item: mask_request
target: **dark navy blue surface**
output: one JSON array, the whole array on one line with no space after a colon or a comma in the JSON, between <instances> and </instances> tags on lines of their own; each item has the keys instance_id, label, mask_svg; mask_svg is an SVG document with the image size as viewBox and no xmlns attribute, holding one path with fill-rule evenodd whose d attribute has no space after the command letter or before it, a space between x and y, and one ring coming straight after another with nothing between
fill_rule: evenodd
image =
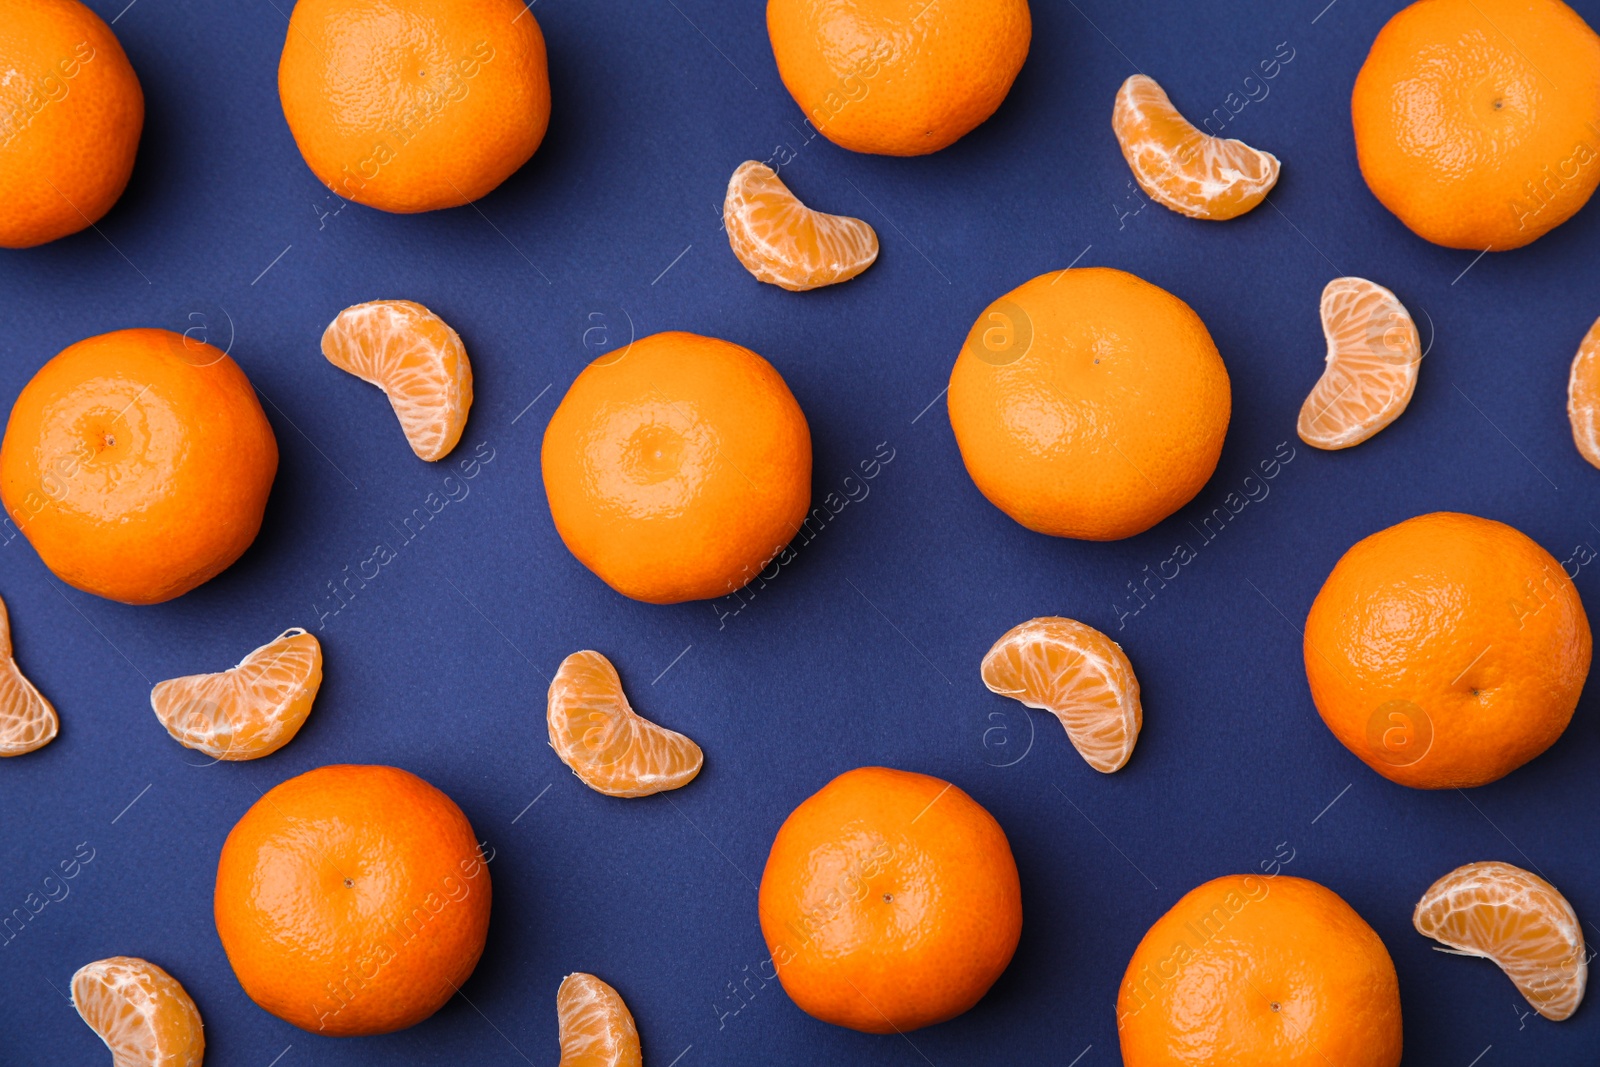
<instances>
[{"instance_id":1,"label":"dark navy blue surface","mask_svg":"<svg viewBox=\"0 0 1600 1067\"><path fill-rule=\"evenodd\" d=\"M999 114L948 151L908 161L850 154L814 137L777 77L758 0L538 0L555 97L549 137L529 165L475 207L405 218L338 203L301 162L281 115L274 76L290 1L90 0L114 26L144 84L148 119L131 188L98 229L32 251L0 253L0 405L67 343L123 326L197 327L232 352L262 392L283 456L264 531L238 566L180 601L143 610L98 600L56 582L20 536L0 546L0 581L23 667L61 711L62 735L43 751L0 764L0 912L21 906L82 845L93 859L0 953L0 1063L103 1063L106 1053L64 999L79 964L116 953L158 960L186 985L204 1015L212 1066L555 1063L557 982L573 969L599 973L627 997L652 1065L1119 1063L1113 1005L1122 968L1148 925L1194 884L1224 873L1279 870L1333 887L1383 935L1400 974L1408 1065L1593 1064L1600 1049L1600 1006L1557 1025L1538 1018L1491 963L1438 954L1410 927L1411 906L1434 877L1467 860L1500 859L1543 871L1600 937L1600 708L1593 683L1555 748L1499 783L1469 792L1418 792L1388 783L1345 752L1318 720L1304 682L1298 626L1336 558L1359 537L1418 513L1453 508L1511 522L1567 561L1592 612L1600 602L1600 476L1574 450L1563 406L1568 363L1600 306L1600 205L1522 251L1482 257L1426 245L1376 204L1357 173L1347 110L1354 74L1395 2L1179 3L1037 0L1032 54ZM1072 263L1126 268L1188 300L1209 326L1233 377L1234 418L1216 475L1188 508L1144 535L1109 545L1050 539L1024 531L981 498L963 470L940 395L968 327L988 301L1027 279ZM491 944L464 993L422 1026L380 1039L327 1039L300 1031L253 1006L234 979L210 921L215 861L226 832L265 788L333 762L394 763L454 796L494 852ZM850 501L754 598L662 608L625 601L580 567L554 534L537 458L544 423L584 362L638 334L689 329L749 345L780 368L806 412L815 441L816 497ZM1013 965L973 1012L908 1037L868 1037L811 1020L768 980L754 896L772 835L792 807L842 770L874 762L945 776L989 808L1008 832L1024 882L1025 932ZM1146 726L1128 768L1103 777L1077 757L1054 720L987 693L977 675L982 652L1011 625L1036 614L1069 614L1121 641L1143 684ZM1317 295L1335 274L1363 274L1393 288L1435 339L1407 414L1366 445L1329 455L1298 443L1294 417L1323 364ZM1108 125L1115 88L1137 67L1195 116L1255 94L1223 131L1280 155L1284 174L1269 204L1227 225L1189 221L1138 197ZM436 466L414 459L381 395L321 359L319 332L343 306L384 296L421 300L458 328L474 361L477 401L457 456ZM327 678L310 721L287 749L255 763L213 765L168 738L147 705L153 681L228 665L290 624L315 629L326 647ZM689 788L645 801L616 801L583 788L546 747L546 681L566 653L592 646L612 657L640 711L698 739L707 765ZM808 204L868 219L883 239L880 262L850 284L802 295L755 283L719 232L724 183L739 161L772 157ZM488 459L408 544L396 530L474 449ZM1193 528L1280 450L1291 456L1209 543ZM1127 592L1183 541L1197 556L1135 615ZM383 542L398 556L341 608L329 591Z\"/></svg>"}]
</instances>

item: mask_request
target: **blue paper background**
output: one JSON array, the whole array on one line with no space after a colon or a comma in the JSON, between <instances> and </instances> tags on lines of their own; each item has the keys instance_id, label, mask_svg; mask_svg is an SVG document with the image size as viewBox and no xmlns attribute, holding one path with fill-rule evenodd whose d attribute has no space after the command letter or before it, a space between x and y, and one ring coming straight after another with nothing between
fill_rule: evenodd
<instances>
[{"instance_id":1,"label":"blue paper background","mask_svg":"<svg viewBox=\"0 0 1600 1067\"><path fill-rule=\"evenodd\" d=\"M1542 870L1586 917L1600 919L1595 685L1554 749L1501 782L1468 793L1408 791L1371 773L1318 720L1304 684L1298 627L1332 563L1360 536L1430 509L1458 509L1514 523L1564 560L1600 547L1600 473L1580 461L1563 410L1568 362L1598 312L1600 207L1592 206L1526 250L1479 259L1417 240L1371 198L1355 166L1347 96L1366 49L1397 3L1036 1L1031 57L998 115L947 151L907 161L851 154L812 138L776 75L759 2L723 0L538 0L555 96L550 135L530 164L477 206L409 218L338 204L302 164L278 109L275 75L289 1L90 0L117 32L142 80L149 114L133 183L97 231L0 258L0 402L7 406L43 361L81 337L134 324L198 329L233 353L262 392L283 456L264 531L240 564L188 597L145 610L97 600L56 582L20 536L0 547L0 580L24 668L61 711L62 735L44 750L0 765L0 912L18 906L85 841L94 859L0 954L0 1063L104 1062L104 1051L63 998L78 965L113 953L148 956L184 981L205 1016L209 1065L555 1063L555 987L570 970L593 970L623 991L653 1064L1118 1063L1113 1003L1123 966L1148 925L1195 883L1272 863L1336 889L1383 935L1401 976L1408 1064L1594 1063L1600 1010L1554 1025L1535 1016L1492 964L1438 954L1409 925L1414 900L1453 865L1491 857ZM880 452L894 459L751 600L652 608L614 595L565 552L549 520L537 463L542 426L580 367L602 351L664 328L712 333L761 351L783 372L811 422L819 500ZM1218 472L1190 506L1143 536L1107 545L1029 534L984 501L964 473L940 395L966 330L987 302L1030 277L1074 262L1131 270L1183 297L1206 321L1233 375L1234 417ZM489 950L462 994L424 1025L383 1038L335 1041L302 1032L254 1007L233 978L210 921L215 860L227 831L264 789L330 762L395 763L454 796L493 851L494 907ZM877 762L950 778L991 810L1009 833L1024 882L1025 933L1014 962L986 999L961 1019L901 1038L864 1036L813 1021L756 974L765 957L754 891L775 829L794 805L844 769ZM449 469L414 459L381 395L324 363L316 339L338 309L380 296L419 299L460 329L473 359L478 397L457 460L481 446L493 461L337 615L327 590L442 484ZM1137 196L1108 125L1113 93L1137 65L1194 117L1221 105L1263 61L1293 53L1224 132L1279 154L1285 170L1269 205L1225 226L1186 220ZM1112 777L1090 771L1051 719L985 692L976 671L983 652L1010 625L1040 613L1082 618L1122 641L1143 683L1147 724L1130 765ZM1389 284L1436 339L1405 417L1359 449L1326 455L1297 442L1294 416L1323 365L1317 296L1341 272ZM224 667L287 626L319 626L328 672L315 712L294 743L268 760L216 767L170 740L147 707L154 680ZM625 803L590 792L560 765L544 741L544 687L563 655L588 646L613 657L638 708L704 745L705 772L678 794ZM883 239L881 260L849 285L797 295L752 281L719 233L722 190L739 161L772 157L808 204L868 219ZM1210 544L1192 529L1284 443L1294 456ZM1142 611L1117 623L1126 592L1185 540L1199 556ZM1600 562L1575 578L1592 611L1600 602Z\"/></svg>"}]
</instances>

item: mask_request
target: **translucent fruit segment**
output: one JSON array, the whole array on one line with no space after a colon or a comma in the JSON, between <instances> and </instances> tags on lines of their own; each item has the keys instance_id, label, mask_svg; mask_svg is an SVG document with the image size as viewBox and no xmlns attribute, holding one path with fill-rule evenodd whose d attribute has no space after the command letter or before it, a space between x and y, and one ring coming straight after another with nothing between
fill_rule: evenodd
<instances>
[{"instance_id":1,"label":"translucent fruit segment","mask_svg":"<svg viewBox=\"0 0 1600 1067\"><path fill-rule=\"evenodd\" d=\"M1160 85L1145 75L1135 74L1122 83L1115 100L1112 124L1124 156L1140 186L1152 199L1188 217L1222 221L1247 213L1264 199L1278 180L1280 165L1277 157L1237 141L1204 134L1177 111Z\"/></svg>"},{"instance_id":2,"label":"translucent fruit segment","mask_svg":"<svg viewBox=\"0 0 1600 1067\"><path fill-rule=\"evenodd\" d=\"M557 1005L561 1056L558 1067L642 1067L640 1039L632 1015L616 990L592 974L573 973L563 980L557 994Z\"/></svg>"},{"instance_id":3,"label":"translucent fruit segment","mask_svg":"<svg viewBox=\"0 0 1600 1067\"><path fill-rule=\"evenodd\" d=\"M8 614L4 602L0 599L0 756L15 756L39 749L54 739L59 731L59 718L52 705L23 674L14 659Z\"/></svg>"},{"instance_id":4,"label":"translucent fruit segment","mask_svg":"<svg viewBox=\"0 0 1600 1067\"><path fill-rule=\"evenodd\" d=\"M1600 320L1596 320L1584 337L1572 365L1569 380L1568 412L1575 443L1583 458L1600 469Z\"/></svg>"},{"instance_id":5,"label":"translucent fruit segment","mask_svg":"<svg viewBox=\"0 0 1600 1067\"><path fill-rule=\"evenodd\" d=\"M323 678L321 643L303 629L293 628L249 654L238 666L218 673L186 676L157 683L151 694L151 706L166 729L180 743L218 759L234 761L256 759L276 751L292 739L308 717Z\"/></svg>"},{"instance_id":6,"label":"translucent fruit segment","mask_svg":"<svg viewBox=\"0 0 1600 1067\"><path fill-rule=\"evenodd\" d=\"M1444 875L1427 890L1414 910L1414 927L1423 935L1442 942L1457 953L1490 959L1502 969L1536 1011L1555 1022L1569 1018L1580 1004L1586 987L1587 959L1581 925L1568 900L1543 878L1507 863L1490 861L1467 864Z\"/></svg>"},{"instance_id":7,"label":"translucent fruit segment","mask_svg":"<svg viewBox=\"0 0 1600 1067\"><path fill-rule=\"evenodd\" d=\"M1103 633L1074 620L1057 617L1040 617L1021 624L1004 634L985 655L981 668L982 680L991 691L1053 714L1062 722L1070 741L1090 766L1105 774L1124 767L1131 755L1143 722L1138 683L1123 649Z\"/></svg>"},{"instance_id":8,"label":"translucent fruit segment","mask_svg":"<svg viewBox=\"0 0 1600 1067\"><path fill-rule=\"evenodd\" d=\"M381 388L388 397L409 443L418 457L433 462L447 455L459 443L473 398L473 380L470 362L457 332L423 305L403 300L383 300L356 305L342 311L325 330L321 343L322 353L335 366Z\"/></svg>"},{"instance_id":9,"label":"translucent fruit segment","mask_svg":"<svg viewBox=\"0 0 1600 1067\"><path fill-rule=\"evenodd\" d=\"M768 165L749 160L738 167L730 180L724 204L724 221L731 248L744 266L759 280L793 291L802 291L849 280L857 276L875 261L880 247L874 229L861 219L827 214L810 209L800 202Z\"/></svg>"},{"instance_id":10,"label":"translucent fruit segment","mask_svg":"<svg viewBox=\"0 0 1600 1067\"><path fill-rule=\"evenodd\" d=\"M696 777L704 761L700 748L689 738L645 720L630 707L616 670L606 657L595 651L580 651L565 658L549 688L547 718L550 744L562 761L588 786L604 794L621 797L644 796L681 787Z\"/></svg>"},{"instance_id":11,"label":"translucent fruit segment","mask_svg":"<svg viewBox=\"0 0 1600 1067\"><path fill-rule=\"evenodd\" d=\"M1300 438L1313 447L1330 450L1346 448L1363 442L1394 421L1406 409L1414 390L1423 353L1414 320L1392 291L1367 279L1340 276L1326 284L1319 306L1327 347L1325 369L1300 410L1297 429Z\"/></svg>"},{"instance_id":12,"label":"translucent fruit segment","mask_svg":"<svg viewBox=\"0 0 1600 1067\"><path fill-rule=\"evenodd\" d=\"M178 981L156 964L135 957L114 957L87 964L76 972L71 981L72 1002L85 1023L101 1037L113 1053L113 1067L201 1067L205 1044L201 1019L192 999Z\"/></svg>"}]
</instances>

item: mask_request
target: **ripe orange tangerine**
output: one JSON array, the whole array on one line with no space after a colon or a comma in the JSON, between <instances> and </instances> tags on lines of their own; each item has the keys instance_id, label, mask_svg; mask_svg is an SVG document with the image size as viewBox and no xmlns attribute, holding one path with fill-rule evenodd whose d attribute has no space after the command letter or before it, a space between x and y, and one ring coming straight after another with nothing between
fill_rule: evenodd
<instances>
[{"instance_id":1,"label":"ripe orange tangerine","mask_svg":"<svg viewBox=\"0 0 1600 1067\"><path fill-rule=\"evenodd\" d=\"M0 450L0 501L49 569L69 585L106 598L134 604L160 603L186 593L229 567L254 542L279 462L276 440L247 377L226 353L191 338L161 329L130 329L95 336L71 345L47 363L23 389L12 409Z\"/></svg>"}]
</instances>

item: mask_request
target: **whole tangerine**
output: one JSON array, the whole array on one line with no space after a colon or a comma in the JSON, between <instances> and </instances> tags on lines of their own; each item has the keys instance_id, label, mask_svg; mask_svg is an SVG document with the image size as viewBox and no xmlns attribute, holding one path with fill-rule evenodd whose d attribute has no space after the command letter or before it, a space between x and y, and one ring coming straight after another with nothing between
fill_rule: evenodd
<instances>
[{"instance_id":1,"label":"whole tangerine","mask_svg":"<svg viewBox=\"0 0 1600 1067\"><path fill-rule=\"evenodd\" d=\"M519 0L297 0L292 13L278 71L280 102L295 143L316 177L336 195L388 212L411 213L461 206L488 194L531 158L546 133L551 111L545 40L534 16Z\"/></svg>"},{"instance_id":2,"label":"whole tangerine","mask_svg":"<svg viewBox=\"0 0 1600 1067\"><path fill-rule=\"evenodd\" d=\"M400 1030L428 1018L449 1000L472 973L485 946L492 896L487 863L465 814L447 795L414 774L387 766L336 765L321 767L283 782L263 795L234 826L221 849L214 895L215 924L226 955L244 991L263 1009L305 1030L331 1036L366 1036Z\"/></svg>"},{"instance_id":3,"label":"whole tangerine","mask_svg":"<svg viewBox=\"0 0 1600 1067\"><path fill-rule=\"evenodd\" d=\"M1077 268L1038 276L990 304L973 326L951 373L947 402L952 428L967 470L984 496L1027 529L1055 536L1103 541L1128 537L1148 529L1191 500L1211 476L1218 461L1231 414L1231 385L1224 364L1201 318L1180 298L1131 274L1108 268Z\"/></svg>"},{"instance_id":4,"label":"whole tangerine","mask_svg":"<svg viewBox=\"0 0 1600 1067\"><path fill-rule=\"evenodd\" d=\"M924 155L945 148L989 118L1005 99L1028 54L1032 26L1028 0L938 0L920 4L897 0L769 0L766 12L769 36L781 79L814 128L836 144L853 151L898 156Z\"/></svg>"},{"instance_id":5,"label":"whole tangerine","mask_svg":"<svg viewBox=\"0 0 1600 1067\"><path fill-rule=\"evenodd\" d=\"M1563 734L1574 712L1591 663L1592 634L1575 585L1555 558L1523 533L1504 523L1459 513L1441 512L1415 517L1364 538L1343 555L1315 598L1304 629L1304 659L1311 695L1324 722L1351 752L1389 780L1419 788L1465 788L1495 781L1545 751Z\"/></svg>"},{"instance_id":6,"label":"whole tangerine","mask_svg":"<svg viewBox=\"0 0 1600 1067\"><path fill-rule=\"evenodd\" d=\"M1478 251L1511 249L1526 245L1568 219L1586 203L1600 181L1600 37L1562 0L1419 0L1394 15L1379 33L1356 79L1350 104L1360 171L1377 199L1420 237L1443 246Z\"/></svg>"},{"instance_id":7,"label":"whole tangerine","mask_svg":"<svg viewBox=\"0 0 1600 1067\"><path fill-rule=\"evenodd\" d=\"M257 535L279 460L276 439L246 375L225 352L192 338L162 329L126 329L91 337L70 346L46 363L23 389L12 409L0 449L0 501L50 570L73 587L131 605L157 603L182 595L220 573L240 557Z\"/></svg>"},{"instance_id":8,"label":"whole tangerine","mask_svg":"<svg viewBox=\"0 0 1600 1067\"><path fill-rule=\"evenodd\" d=\"M1185 894L1142 938L1126 970L1116 1002L1123 1065L1133 1067L1393 1067L1400 1063L1402 1047L1401 1007L1396 969L1379 935L1337 894L1316 882L1288 876L1231 875L1209 881Z\"/></svg>"},{"instance_id":9,"label":"whole tangerine","mask_svg":"<svg viewBox=\"0 0 1600 1067\"><path fill-rule=\"evenodd\" d=\"M880 767L864 767L841 774L801 804L786 818L773 843L759 888L759 920L778 978L796 1005L819 1020L870 1033L902 1032L948 1020L975 1006L1009 964L1020 938L1022 915L1019 877L1006 835L991 814L957 786L932 776Z\"/></svg>"},{"instance_id":10,"label":"whole tangerine","mask_svg":"<svg viewBox=\"0 0 1600 1067\"><path fill-rule=\"evenodd\" d=\"M579 374L547 425L542 448L542 472L551 514L560 537L576 558L618 592L638 600L661 604L724 596L746 585L794 536L807 516L811 485L811 440L805 417L779 372L762 357L738 344L685 332L667 332L646 337L594 361Z\"/></svg>"},{"instance_id":11,"label":"whole tangerine","mask_svg":"<svg viewBox=\"0 0 1600 1067\"><path fill-rule=\"evenodd\" d=\"M26 249L83 230L101 219L120 197L131 176L144 119L144 100L138 79L111 28L79 0L0 0L0 129L0 247Z\"/></svg>"}]
</instances>

